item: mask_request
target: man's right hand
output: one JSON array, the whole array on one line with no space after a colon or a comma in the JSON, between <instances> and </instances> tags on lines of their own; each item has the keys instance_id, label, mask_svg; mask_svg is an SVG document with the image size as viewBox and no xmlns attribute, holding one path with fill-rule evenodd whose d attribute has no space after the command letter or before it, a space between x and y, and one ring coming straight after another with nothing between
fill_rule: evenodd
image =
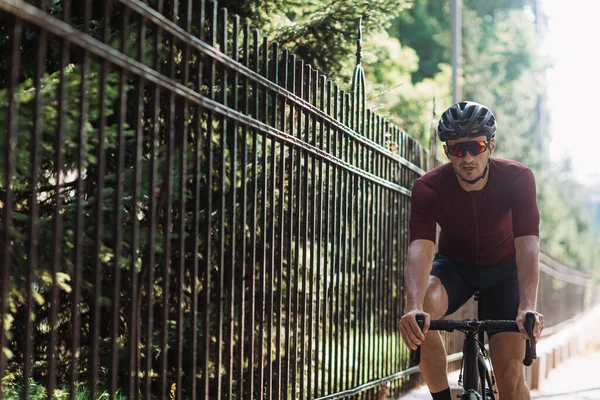
<instances>
[{"instance_id":1,"label":"man's right hand","mask_svg":"<svg viewBox=\"0 0 600 400\"><path fill-rule=\"evenodd\" d=\"M425 338L425 334L429 328L430 322L430 315L419 309L414 309L402 316L399 323L399 328L403 339L406 345L412 350L416 350L417 346L420 345ZM425 320L422 332L416 321L416 314L425 314Z\"/></svg>"}]
</instances>

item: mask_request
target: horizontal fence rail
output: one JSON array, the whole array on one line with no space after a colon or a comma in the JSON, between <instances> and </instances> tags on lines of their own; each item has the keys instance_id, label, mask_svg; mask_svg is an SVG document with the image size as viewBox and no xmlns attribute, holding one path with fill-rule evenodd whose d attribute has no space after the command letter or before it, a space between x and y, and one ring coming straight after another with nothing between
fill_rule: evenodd
<instances>
[{"instance_id":1,"label":"horizontal fence rail","mask_svg":"<svg viewBox=\"0 0 600 400\"><path fill-rule=\"evenodd\" d=\"M361 32L352 86L346 91L213 1L114 0L54 1L0 0L0 47L8 57L0 66L0 146L1 288L0 371L3 398L182 399L286 399L383 398L396 396L417 383L396 326L403 309L403 269L407 254L411 187L417 178L440 163L411 137L366 107L365 79L361 64ZM567 274L565 293L571 300L555 321L563 320L585 301L587 283ZM453 351L452 337L444 338Z\"/></svg>"}]
</instances>

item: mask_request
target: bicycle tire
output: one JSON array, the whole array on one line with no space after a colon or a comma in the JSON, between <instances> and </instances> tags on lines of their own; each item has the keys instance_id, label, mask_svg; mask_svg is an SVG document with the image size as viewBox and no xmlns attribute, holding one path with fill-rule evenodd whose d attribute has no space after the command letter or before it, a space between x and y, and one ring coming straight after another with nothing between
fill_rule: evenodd
<instances>
[{"instance_id":1,"label":"bicycle tire","mask_svg":"<svg viewBox=\"0 0 600 400\"><path fill-rule=\"evenodd\" d=\"M487 400L495 400L496 398L490 372L483 356L480 352L478 355L478 363L480 379L482 397Z\"/></svg>"},{"instance_id":2,"label":"bicycle tire","mask_svg":"<svg viewBox=\"0 0 600 400\"><path fill-rule=\"evenodd\" d=\"M465 344L463 351L464 362L463 381L463 387L465 392L472 390L481 393L481 386L478 361L479 349L478 344L474 337Z\"/></svg>"}]
</instances>

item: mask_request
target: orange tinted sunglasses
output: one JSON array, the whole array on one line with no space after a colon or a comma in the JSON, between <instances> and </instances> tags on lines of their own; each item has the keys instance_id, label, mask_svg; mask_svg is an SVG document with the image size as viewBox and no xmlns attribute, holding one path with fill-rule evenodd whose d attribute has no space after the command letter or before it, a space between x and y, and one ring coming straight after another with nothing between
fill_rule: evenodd
<instances>
[{"instance_id":1,"label":"orange tinted sunglasses","mask_svg":"<svg viewBox=\"0 0 600 400\"><path fill-rule=\"evenodd\" d=\"M467 150L472 156L476 156L484 152L488 149L489 145L489 141L468 141L449 145L447 145L447 149L449 154L456 157L462 158L466 156Z\"/></svg>"}]
</instances>

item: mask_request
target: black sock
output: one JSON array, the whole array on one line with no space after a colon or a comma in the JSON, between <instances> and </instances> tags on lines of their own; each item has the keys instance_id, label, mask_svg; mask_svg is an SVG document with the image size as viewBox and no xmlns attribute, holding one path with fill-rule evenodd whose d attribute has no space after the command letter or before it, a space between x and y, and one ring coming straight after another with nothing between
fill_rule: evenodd
<instances>
[{"instance_id":1,"label":"black sock","mask_svg":"<svg viewBox=\"0 0 600 400\"><path fill-rule=\"evenodd\" d=\"M448 388L440 392L435 393L431 393L433 400L452 400L450 388Z\"/></svg>"}]
</instances>

